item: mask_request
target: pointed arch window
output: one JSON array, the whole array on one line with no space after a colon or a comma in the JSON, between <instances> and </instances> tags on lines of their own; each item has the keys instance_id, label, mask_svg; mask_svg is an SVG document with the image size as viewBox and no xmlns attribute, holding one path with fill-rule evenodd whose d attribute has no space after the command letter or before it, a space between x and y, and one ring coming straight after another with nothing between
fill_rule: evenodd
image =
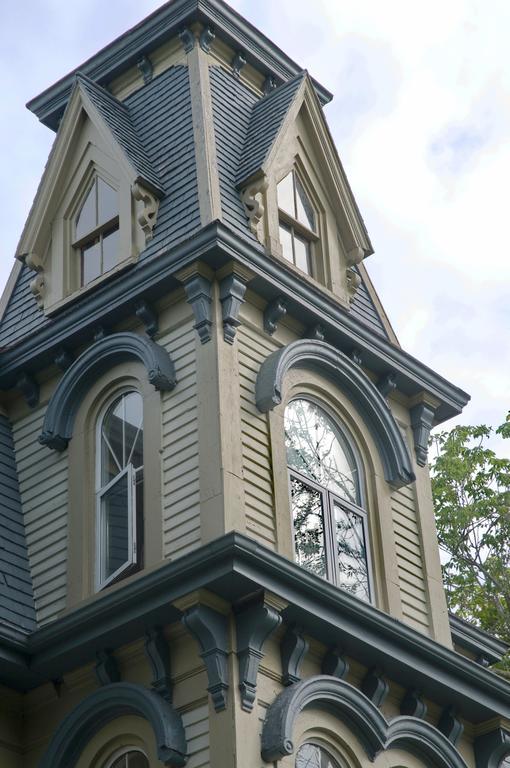
<instances>
[{"instance_id":1,"label":"pointed arch window","mask_svg":"<svg viewBox=\"0 0 510 768\"><path fill-rule=\"evenodd\" d=\"M119 260L119 211L118 192L100 177L96 175L74 222L74 239L73 246L80 256L80 285L84 286L114 268Z\"/></svg>"},{"instance_id":2,"label":"pointed arch window","mask_svg":"<svg viewBox=\"0 0 510 768\"><path fill-rule=\"evenodd\" d=\"M137 391L128 391L119 396L111 403L98 423L97 438L97 473L96 496L97 517L96 568L96 584L98 590L142 567L143 523L143 400Z\"/></svg>"},{"instance_id":3,"label":"pointed arch window","mask_svg":"<svg viewBox=\"0 0 510 768\"><path fill-rule=\"evenodd\" d=\"M360 464L350 443L343 432L322 408L310 400L298 399L290 402L285 411L285 436L291 493L296 561L306 569L367 601L371 599L371 582L366 511L363 506Z\"/></svg>"},{"instance_id":4,"label":"pointed arch window","mask_svg":"<svg viewBox=\"0 0 510 768\"><path fill-rule=\"evenodd\" d=\"M283 257L307 274L314 275L313 255L314 243L318 240L317 227L317 215L301 181L294 169L277 185L277 193L279 213L279 234Z\"/></svg>"}]
</instances>

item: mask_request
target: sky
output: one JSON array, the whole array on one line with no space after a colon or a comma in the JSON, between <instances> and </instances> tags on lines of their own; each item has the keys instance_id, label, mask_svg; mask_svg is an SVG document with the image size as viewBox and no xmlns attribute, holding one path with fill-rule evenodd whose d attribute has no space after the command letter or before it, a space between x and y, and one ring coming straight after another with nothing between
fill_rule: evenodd
<instances>
[{"instance_id":1,"label":"sky","mask_svg":"<svg viewBox=\"0 0 510 768\"><path fill-rule=\"evenodd\" d=\"M507 0L430 0L426 4L413 0L328 0L231 0L233 6L335 95L325 113L376 253L364 261L404 349L473 396L457 423L501 423L510 408L510 263L507 227L510 222L510 59L507 54L510 5ZM18 241L54 136L23 104L162 4L145 0L20 0L3 5L0 33L0 155L3 183L0 187L0 287L7 281ZM510 457L510 441L492 441L496 452Z\"/></svg>"}]
</instances>

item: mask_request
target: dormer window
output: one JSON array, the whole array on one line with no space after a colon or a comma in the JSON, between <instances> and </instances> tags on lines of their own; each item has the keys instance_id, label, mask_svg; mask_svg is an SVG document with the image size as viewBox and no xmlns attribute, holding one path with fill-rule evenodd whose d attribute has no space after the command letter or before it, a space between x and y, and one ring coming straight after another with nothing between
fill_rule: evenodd
<instances>
[{"instance_id":1,"label":"dormer window","mask_svg":"<svg viewBox=\"0 0 510 768\"><path fill-rule=\"evenodd\" d=\"M75 234L73 246L80 255L80 281L81 287L87 285L100 276L114 268L117 264L119 259L119 211L118 192L97 175L75 220Z\"/></svg>"},{"instance_id":2,"label":"dormer window","mask_svg":"<svg viewBox=\"0 0 510 768\"><path fill-rule=\"evenodd\" d=\"M318 240L317 229L317 217L309 198L297 173L293 170L278 184L277 189L279 216L279 229L280 241L284 258L309 275L314 275L313 256L314 243Z\"/></svg>"}]
</instances>

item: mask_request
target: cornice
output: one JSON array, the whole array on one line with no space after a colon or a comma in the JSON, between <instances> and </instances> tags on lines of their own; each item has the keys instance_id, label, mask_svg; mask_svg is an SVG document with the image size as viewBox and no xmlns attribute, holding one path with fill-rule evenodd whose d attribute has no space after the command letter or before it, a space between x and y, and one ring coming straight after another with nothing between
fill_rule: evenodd
<instances>
[{"instance_id":1,"label":"cornice","mask_svg":"<svg viewBox=\"0 0 510 768\"><path fill-rule=\"evenodd\" d=\"M255 67L283 82L296 74L302 69L272 42L221 0L172 0L112 42L59 81L28 102L27 107L47 126L56 130L70 93L75 73L80 71L103 86L129 67L137 64L141 57L148 54L173 36L177 35L182 27L197 21L215 27L217 36L222 38L236 50L241 50L246 60ZM314 80L314 86L323 104L329 102L333 96L322 86Z\"/></svg>"},{"instance_id":2,"label":"cornice","mask_svg":"<svg viewBox=\"0 0 510 768\"><path fill-rule=\"evenodd\" d=\"M450 627L454 643L475 655L477 662L487 665L499 662L508 650L509 645L477 627L450 613L449 618Z\"/></svg>"},{"instance_id":3,"label":"cornice","mask_svg":"<svg viewBox=\"0 0 510 768\"><path fill-rule=\"evenodd\" d=\"M97 326L114 327L123 314L135 313L138 300L142 298L151 301L181 285L174 275L199 259L214 269L220 269L230 260L251 270L254 276L250 286L267 301L284 295L288 313L300 318L306 326L311 327L319 323L325 328L329 342L348 354L355 348L362 352L364 365L378 375L395 374L397 387L409 398L425 390L441 402L435 413L435 424L459 414L470 399L466 393L384 338L363 325L323 291L320 286L297 280L293 271L280 260L268 257L260 245L238 234L219 222L214 222L191 237L175 246L160 251L156 257L140 261L135 267L98 287L96 291L71 304L39 331L12 348L3 350L0 355L0 389L13 388L21 372L33 374L52 363L58 349L63 346L72 348L90 341Z\"/></svg>"},{"instance_id":4,"label":"cornice","mask_svg":"<svg viewBox=\"0 0 510 768\"><path fill-rule=\"evenodd\" d=\"M107 592L34 633L24 641L21 655L18 643L14 654L8 640L0 640L0 681L12 687L27 689L59 676L94 659L96 651L104 647L115 648L141 636L147 626L166 625L180 620L181 612L171 604L194 590L205 589L233 604L260 589L270 592L288 603L282 614L286 624L297 623L310 637L331 644L332 640L341 644L346 653L365 665L379 665L390 679L408 687L410 681L428 697L440 704L456 706L463 717L475 723L495 718L510 718L510 685L498 676L357 598L312 574L278 554L237 533L230 533L180 559L165 564Z\"/></svg>"}]
</instances>

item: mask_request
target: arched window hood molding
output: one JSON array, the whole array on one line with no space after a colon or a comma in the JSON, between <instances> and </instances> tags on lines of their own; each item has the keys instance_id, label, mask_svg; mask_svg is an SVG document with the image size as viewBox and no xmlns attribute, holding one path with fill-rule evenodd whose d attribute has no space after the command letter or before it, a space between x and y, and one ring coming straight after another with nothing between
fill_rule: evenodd
<instances>
[{"instance_id":1,"label":"arched window hood molding","mask_svg":"<svg viewBox=\"0 0 510 768\"><path fill-rule=\"evenodd\" d=\"M344 354L327 343L313 340L298 340L271 354L263 363L258 374L256 386L256 399L258 409L262 412L268 412L281 403L281 394L285 375L291 368L302 368L318 370L325 375L344 392L357 407L362 415L376 443L384 467L385 477L388 483L395 488L407 485L415 480L410 456L402 435L384 398L376 387L357 365Z\"/></svg>"},{"instance_id":2,"label":"arched window hood molding","mask_svg":"<svg viewBox=\"0 0 510 768\"><path fill-rule=\"evenodd\" d=\"M379 752L393 748L401 748L421 757L427 764L440 768L467 768L463 759L448 739L435 727L417 717L399 716L388 722L378 709L363 693L344 681L330 676L320 675L292 685L282 691L268 709L262 731L262 757L267 762L274 762L294 752L292 738L296 717L307 708L324 708L336 715L351 728L360 740L369 758L373 760Z\"/></svg>"},{"instance_id":3,"label":"arched window hood molding","mask_svg":"<svg viewBox=\"0 0 510 768\"><path fill-rule=\"evenodd\" d=\"M77 411L87 391L100 374L117 364L132 359L141 361L147 370L148 380L157 390L170 391L175 387L176 381L174 365L167 351L161 346L146 337L130 332L121 332L104 337L90 346L65 372L49 402L39 440L42 444L59 451L65 450L72 435Z\"/></svg>"},{"instance_id":4,"label":"arched window hood molding","mask_svg":"<svg viewBox=\"0 0 510 768\"><path fill-rule=\"evenodd\" d=\"M134 714L147 720L153 728L159 760L165 765L184 766L186 761L186 743L184 729L180 715L160 695L137 684L125 683L115 683L105 686L91 694L69 713L59 726L38 768L68 768L75 765L81 753L91 738L109 722L125 715Z\"/></svg>"}]
</instances>

